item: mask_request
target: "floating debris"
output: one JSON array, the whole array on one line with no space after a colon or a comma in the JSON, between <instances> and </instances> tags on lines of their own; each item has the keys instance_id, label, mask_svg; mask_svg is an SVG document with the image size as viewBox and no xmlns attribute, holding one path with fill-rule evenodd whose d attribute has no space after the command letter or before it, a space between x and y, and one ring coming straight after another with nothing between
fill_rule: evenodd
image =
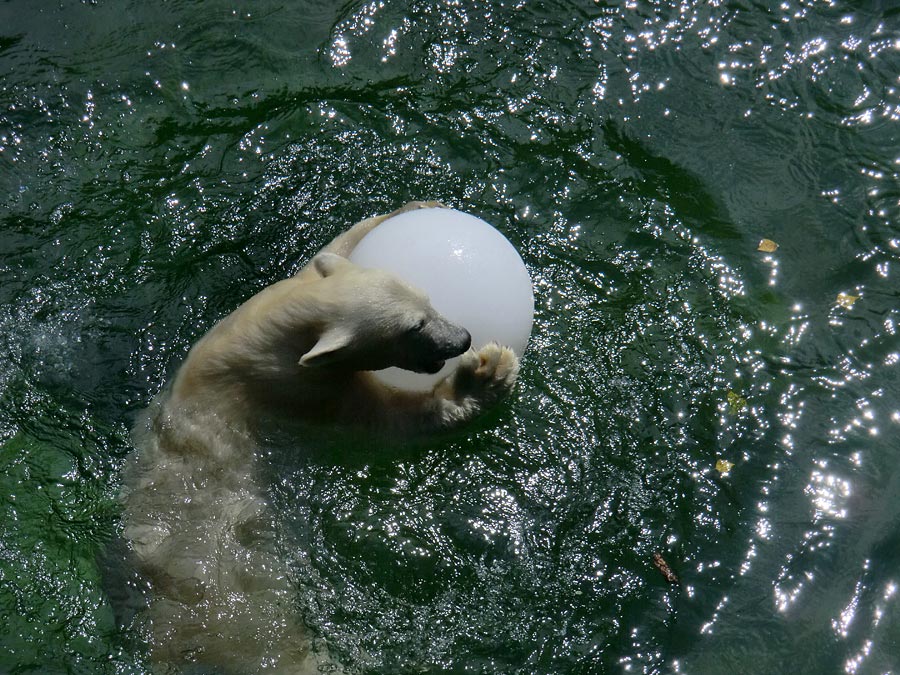
<instances>
[{"instance_id":1,"label":"floating debris","mask_svg":"<svg viewBox=\"0 0 900 675\"><path fill-rule=\"evenodd\" d=\"M656 552L652 555L654 565L670 584L678 583L678 578L666 561L663 558L660 553Z\"/></svg>"},{"instance_id":2,"label":"floating debris","mask_svg":"<svg viewBox=\"0 0 900 675\"><path fill-rule=\"evenodd\" d=\"M845 309L851 309L854 304L859 298L861 296L856 296L848 294L842 292L837 294L836 303Z\"/></svg>"},{"instance_id":3,"label":"floating debris","mask_svg":"<svg viewBox=\"0 0 900 675\"><path fill-rule=\"evenodd\" d=\"M726 397L731 413L736 414L743 410L747 405L747 400L732 390L728 390Z\"/></svg>"},{"instance_id":4,"label":"floating debris","mask_svg":"<svg viewBox=\"0 0 900 675\"><path fill-rule=\"evenodd\" d=\"M715 465L716 470L721 474L727 474L734 467L734 463L724 459L718 459Z\"/></svg>"},{"instance_id":5,"label":"floating debris","mask_svg":"<svg viewBox=\"0 0 900 675\"><path fill-rule=\"evenodd\" d=\"M761 239L758 246L757 250L763 252L770 253L774 252L778 249L779 245L774 241L770 239Z\"/></svg>"}]
</instances>

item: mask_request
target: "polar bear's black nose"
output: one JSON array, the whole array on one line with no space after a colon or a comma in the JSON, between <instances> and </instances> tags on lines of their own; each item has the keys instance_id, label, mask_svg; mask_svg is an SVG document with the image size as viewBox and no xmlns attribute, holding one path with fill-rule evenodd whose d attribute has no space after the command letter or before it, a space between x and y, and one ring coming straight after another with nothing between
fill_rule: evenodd
<instances>
[{"instance_id":1,"label":"polar bear's black nose","mask_svg":"<svg viewBox=\"0 0 900 675\"><path fill-rule=\"evenodd\" d=\"M466 329L462 329L464 336L462 350L464 352L468 350L471 346L472 340L471 335Z\"/></svg>"},{"instance_id":2,"label":"polar bear's black nose","mask_svg":"<svg viewBox=\"0 0 900 675\"><path fill-rule=\"evenodd\" d=\"M461 354L470 348L472 341L471 334L464 328L450 324L454 329L450 338L447 342L448 352L448 358Z\"/></svg>"},{"instance_id":3,"label":"polar bear's black nose","mask_svg":"<svg viewBox=\"0 0 900 675\"><path fill-rule=\"evenodd\" d=\"M431 356L440 359L445 359L457 356L468 350L472 342L471 334L464 328L442 318L438 318L429 322L422 335L430 342Z\"/></svg>"}]
</instances>

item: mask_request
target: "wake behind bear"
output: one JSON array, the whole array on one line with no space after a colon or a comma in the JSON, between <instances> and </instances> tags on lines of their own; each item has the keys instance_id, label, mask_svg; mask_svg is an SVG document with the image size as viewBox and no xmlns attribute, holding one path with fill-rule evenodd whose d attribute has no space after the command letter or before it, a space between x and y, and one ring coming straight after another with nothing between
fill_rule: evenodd
<instances>
[{"instance_id":1,"label":"wake behind bear","mask_svg":"<svg viewBox=\"0 0 900 675\"><path fill-rule=\"evenodd\" d=\"M229 673L310 673L333 666L327 656L313 653L295 608L293 587L272 543L274 528L256 471L255 421L262 416L360 429L389 439L428 434L461 426L511 392L518 370L518 359L510 349L492 343L474 352L468 332L435 312L426 295L391 274L354 265L346 258L359 241L384 220L407 210L435 204L414 202L394 213L364 220L334 240L296 275L267 287L218 323L193 347L169 390L161 395L134 430L135 451L125 472L125 534L140 572L146 577L151 593L144 621L153 661L175 667L192 664ZM393 366L420 372L436 373L447 359L462 354L457 369L427 392L401 391L382 384L369 372Z\"/></svg>"}]
</instances>

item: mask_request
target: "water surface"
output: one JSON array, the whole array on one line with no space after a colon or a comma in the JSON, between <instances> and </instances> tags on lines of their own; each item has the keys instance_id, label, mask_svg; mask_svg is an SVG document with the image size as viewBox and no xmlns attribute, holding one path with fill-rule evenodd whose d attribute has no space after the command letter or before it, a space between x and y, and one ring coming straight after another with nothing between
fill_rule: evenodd
<instances>
[{"instance_id":1,"label":"water surface","mask_svg":"<svg viewBox=\"0 0 900 675\"><path fill-rule=\"evenodd\" d=\"M302 613L311 633L355 672L598 673L899 673L900 427L898 250L900 246L900 13L888 2L452 2L91 2L51 4L13 0L0 4L0 540L0 672L149 672L133 600L141 591L125 568L116 498L132 420L162 388L196 338L251 294L293 272L345 226L413 199L436 199L487 218L519 248L536 284L536 324L517 394L506 406L465 433L414 449L340 446L273 448L268 470L282 553L292 566ZM659 552L681 580L671 585L653 565ZM779 244L774 253L756 250L763 237Z\"/></svg>"}]
</instances>

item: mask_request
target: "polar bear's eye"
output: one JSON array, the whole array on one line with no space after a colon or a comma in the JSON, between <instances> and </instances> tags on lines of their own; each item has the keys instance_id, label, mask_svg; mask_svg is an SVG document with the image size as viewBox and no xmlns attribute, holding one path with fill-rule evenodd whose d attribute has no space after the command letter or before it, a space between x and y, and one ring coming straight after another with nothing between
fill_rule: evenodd
<instances>
[{"instance_id":1,"label":"polar bear's eye","mask_svg":"<svg viewBox=\"0 0 900 675\"><path fill-rule=\"evenodd\" d=\"M425 318L420 318L414 325L410 327L409 332L419 332L424 329L426 322Z\"/></svg>"}]
</instances>

